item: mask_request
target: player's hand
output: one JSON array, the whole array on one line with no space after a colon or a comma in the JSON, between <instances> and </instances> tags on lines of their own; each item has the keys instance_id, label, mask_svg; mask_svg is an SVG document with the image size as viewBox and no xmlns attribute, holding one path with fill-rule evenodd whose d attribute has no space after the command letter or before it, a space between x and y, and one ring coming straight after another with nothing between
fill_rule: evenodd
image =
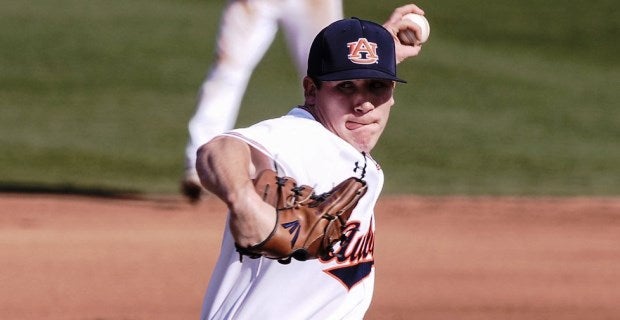
<instances>
[{"instance_id":1,"label":"player's hand","mask_svg":"<svg viewBox=\"0 0 620 320\"><path fill-rule=\"evenodd\" d=\"M396 62L399 63L410 57L418 55L421 49L421 45L417 45L413 46L409 45L405 45L401 43L397 35L399 31L407 29L412 29L417 36L421 35L421 31L417 25L402 20L403 16L409 13L414 13L424 15L424 11L415 4L408 4L403 6L396 8L388 19L383 25L392 35L395 43L396 58Z\"/></svg>"}]
</instances>

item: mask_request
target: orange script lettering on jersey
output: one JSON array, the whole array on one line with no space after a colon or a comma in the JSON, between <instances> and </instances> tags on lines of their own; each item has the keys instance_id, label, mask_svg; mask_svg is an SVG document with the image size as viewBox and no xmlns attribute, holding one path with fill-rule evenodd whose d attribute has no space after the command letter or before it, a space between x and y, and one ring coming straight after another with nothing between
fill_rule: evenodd
<instances>
[{"instance_id":1,"label":"orange script lettering on jersey","mask_svg":"<svg viewBox=\"0 0 620 320\"><path fill-rule=\"evenodd\" d=\"M340 246L336 251L332 253L328 259L324 259L323 261L329 261L335 258L340 263L349 262L347 263L354 264L366 261L372 261L373 257L375 237L372 227L369 227L367 232L364 234L359 231L360 223L356 221L350 222L347 223L343 232L343 239L340 244Z\"/></svg>"},{"instance_id":2,"label":"orange script lettering on jersey","mask_svg":"<svg viewBox=\"0 0 620 320\"><path fill-rule=\"evenodd\" d=\"M324 271L338 281L349 290L369 276L373 270L374 260L373 256L375 236L371 226L369 226L368 230L365 234L361 234L360 229L360 223L356 221L350 222L346 225L340 247L327 259L322 261L327 262L335 259L338 263L331 268L324 270Z\"/></svg>"}]
</instances>

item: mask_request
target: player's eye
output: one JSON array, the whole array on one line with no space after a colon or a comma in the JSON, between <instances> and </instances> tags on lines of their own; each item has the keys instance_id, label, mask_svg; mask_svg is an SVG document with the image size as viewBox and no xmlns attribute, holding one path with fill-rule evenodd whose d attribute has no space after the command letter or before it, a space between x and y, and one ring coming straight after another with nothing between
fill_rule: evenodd
<instances>
[{"instance_id":1,"label":"player's eye","mask_svg":"<svg viewBox=\"0 0 620 320\"><path fill-rule=\"evenodd\" d=\"M392 86L392 81L386 80L374 80L369 83L369 87L372 89L381 89L388 88Z\"/></svg>"},{"instance_id":2,"label":"player's eye","mask_svg":"<svg viewBox=\"0 0 620 320\"><path fill-rule=\"evenodd\" d=\"M341 89L347 89L354 88L355 86L353 82L351 81L343 81L338 84L338 87Z\"/></svg>"},{"instance_id":3,"label":"player's eye","mask_svg":"<svg viewBox=\"0 0 620 320\"><path fill-rule=\"evenodd\" d=\"M370 80L356 80L358 81L349 80L338 82L335 87L341 92L347 94L352 94L358 92L367 92L375 94L383 94L387 91L393 88L393 81L389 80L375 79Z\"/></svg>"},{"instance_id":4,"label":"player's eye","mask_svg":"<svg viewBox=\"0 0 620 320\"><path fill-rule=\"evenodd\" d=\"M368 85L368 89L373 95L382 96L390 93L391 89L392 91L394 87L394 82L389 80L372 80Z\"/></svg>"}]
</instances>

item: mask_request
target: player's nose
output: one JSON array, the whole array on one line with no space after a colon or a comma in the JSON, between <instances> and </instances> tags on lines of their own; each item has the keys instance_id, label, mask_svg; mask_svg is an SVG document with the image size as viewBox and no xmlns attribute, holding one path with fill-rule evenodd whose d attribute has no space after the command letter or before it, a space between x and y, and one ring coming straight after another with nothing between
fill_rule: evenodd
<instances>
[{"instance_id":1,"label":"player's nose","mask_svg":"<svg viewBox=\"0 0 620 320\"><path fill-rule=\"evenodd\" d=\"M355 104L354 110L356 113L360 113L364 114L374 109L374 105L369 101L365 100Z\"/></svg>"}]
</instances>

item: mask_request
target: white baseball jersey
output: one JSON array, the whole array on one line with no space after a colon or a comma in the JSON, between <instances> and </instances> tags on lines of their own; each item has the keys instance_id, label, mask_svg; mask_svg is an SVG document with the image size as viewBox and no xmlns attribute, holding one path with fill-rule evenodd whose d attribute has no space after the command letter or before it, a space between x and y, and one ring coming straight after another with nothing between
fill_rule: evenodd
<instances>
[{"instance_id":1,"label":"white baseball jersey","mask_svg":"<svg viewBox=\"0 0 620 320\"><path fill-rule=\"evenodd\" d=\"M224 234L220 256L213 272L204 302L201 319L362 319L370 304L374 286L374 208L383 184L383 174L380 168L370 156L361 153L348 143L325 128L306 111L300 108L295 108L283 117L264 121L247 128L234 130L224 134L244 141L273 159L279 175L293 177L298 183L313 186L318 194L328 191L350 176L362 177L368 183L368 192L360 199L347 224L347 234L352 240L348 246L336 248L338 253L344 253L342 259L294 261L287 265L265 258L254 259L244 256L241 261L227 224Z\"/></svg>"},{"instance_id":2,"label":"white baseball jersey","mask_svg":"<svg viewBox=\"0 0 620 320\"><path fill-rule=\"evenodd\" d=\"M217 49L216 58L201 87L195 112L188 124L189 140L186 149L186 169L194 169L197 149L216 135L232 128L235 124L241 102L251 75L253 71L272 43L280 27L281 27L300 78L306 74L308 53L314 38L324 27L343 17L342 0L228 0L222 14L217 41Z\"/></svg>"}]
</instances>

